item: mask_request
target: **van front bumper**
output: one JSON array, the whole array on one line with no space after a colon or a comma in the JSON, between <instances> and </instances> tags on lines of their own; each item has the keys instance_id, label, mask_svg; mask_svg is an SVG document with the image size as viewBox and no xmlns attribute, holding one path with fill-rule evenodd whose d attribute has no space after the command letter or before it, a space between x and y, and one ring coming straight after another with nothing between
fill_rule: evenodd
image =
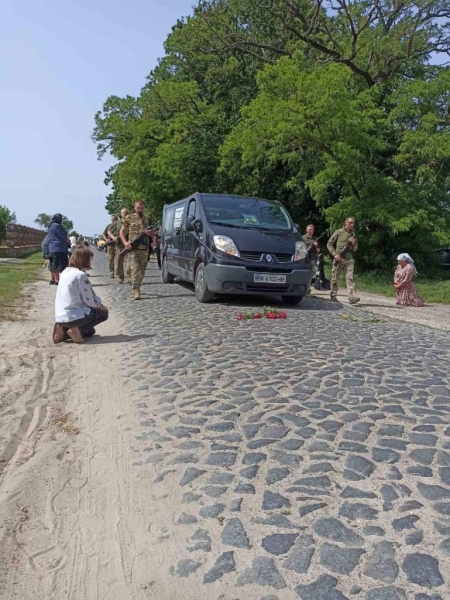
<instances>
[{"instance_id":1,"label":"van front bumper","mask_svg":"<svg viewBox=\"0 0 450 600\"><path fill-rule=\"evenodd\" d=\"M211 263L205 266L206 279L208 288L212 293L244 294L251 295L258 294L263 295L304 296L308 291L311 283L312 273L308 265L306 265L302 268L289 270L287 267L284 274L275 270L270 272L264 268L259 271L249 270L244 266L232 265L234 266ZM254 283L254 277L256 273L272 275L282 275L286 277L285 283Z\"/></svg>"}]
</instances>

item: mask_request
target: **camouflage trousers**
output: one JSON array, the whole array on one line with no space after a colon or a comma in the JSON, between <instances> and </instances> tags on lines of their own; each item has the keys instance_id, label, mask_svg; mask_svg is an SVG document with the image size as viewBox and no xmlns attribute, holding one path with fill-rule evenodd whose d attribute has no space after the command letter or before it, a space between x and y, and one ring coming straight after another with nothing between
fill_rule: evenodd
<instances>
[{"instance_id":1,"label":"camouflage trousers","mask_svg":"<svg viewBox=\"0 0 450 600\"><path fill-rule=\"evenodd\" d=\"M131 261L129 255L121 256L120 253L124 248L118 248L117 252L116 269L116 274L119 280L124 280L124 265L127 271L127 281L131 281Z\"/></svg>"},{"instance_id":2,"label":"camouflage trousers","mask_svg":"<svg viewBox=\"0 0 450 600\"><path fill-rule=\"evenodd\" d=\"M140 289L145 273L147 265L148 259L148 249L138 249L132 251L128 254L128 258L131 271L132 290Z\"/></svg>"},{"instance_id":3,"label":"camouflage trousers","mask_svg":"<svg viewBox=\"0 0 450 600\"><path fill-rule=\"evenodd\" d=\"M115 261L116 253L118 253L118 249L116 245L112 244L107 247L107 252L109 271L110 275L114 276L115 270Z\"/></svg>"},{"instance_id":4,"label":"camouflage trousers","mask_svg":"<svg viewBox=\"0 0 450 600\"><path fill-rule=\"evenodd\" d=\"M351 297L356 295L356 292L354 280L354 259L353 258L349 259L343 259L339 261L334 260L333 263L331 278L331 291L330 295L332 298L337 296L338 288L338 278L341 272L345 273L348 296Z\"/></svg>"}]
</instances>

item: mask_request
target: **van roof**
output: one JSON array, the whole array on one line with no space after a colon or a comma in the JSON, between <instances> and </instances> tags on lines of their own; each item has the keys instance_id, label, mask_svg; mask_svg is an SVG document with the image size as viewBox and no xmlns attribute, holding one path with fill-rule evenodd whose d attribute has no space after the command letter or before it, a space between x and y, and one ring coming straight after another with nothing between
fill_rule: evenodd
<instances>
[{"instance_id":1,"label":"van roof","mask_svg":"<svg viewBox=\"0 0 450 600\"><path fill-rule=\"evenodd\" d=\"M280 203L277 200L265 199L253 196L245 196L237 194L225 194L210 192L205 193L199 192L195 192L184 198L168 204L164 204L164 210L168 207L176 206L176 205L185 203L192 199L200 197L209 196L219 197L224 199L231 198L251 198L257 200L263 200L267 202L273 202Z\"/></svg>"}]
</instances>

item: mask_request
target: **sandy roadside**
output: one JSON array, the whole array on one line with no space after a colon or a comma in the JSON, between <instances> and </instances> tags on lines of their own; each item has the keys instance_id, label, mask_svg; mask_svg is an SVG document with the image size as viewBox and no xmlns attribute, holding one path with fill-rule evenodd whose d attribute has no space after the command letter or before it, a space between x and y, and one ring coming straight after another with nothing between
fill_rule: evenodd
<instances>
[{"instance_id":1,"label":"sandy roadside","mask_svg":"<svg viewBox=\"0 0 450 600\"><path fill-rule=\"evenodd\" d=\"M450 305L436 304L427 303L424 307L419 308L411 307L403 307L395 305L395 299L365 292L358 292L358 296L362 299L359 303L353 306L381 317L395 319L411 323L415 323L443 331L450 331ZM338 295L338 300L342 303L343 313L348 305L347 291L344 289L340 289ZM329 297L329 292L319 291L312 289L310 295L328 301Z\"/></svg>"},{"instance_id":2,"label":"sandy roadside","mask_svg":"<svg viewBox=\"0 0 450 600\"><path fill-rule=\"evenodd\" d=\"M42 280L25 290L36 298L26 320L0 324L0 600L147 600L162 597L166 600L193 600L205 596L186 583L181 596L179 582L167 580L168 568L178 557L177 541L163 552L158 537L172 526L179 499L178 481L167 481L163 491L153 492L151 484L159 469L150 465L144 479L132 468L136 432L132 408L133 392L124 387L119 375L120 357L126 350L121 323L112 312L107 323L101 325L101 337L94 337L86 345L61 344L54 347L50 336L53 323L54 289Z\"/></svg>"}]
</instances>

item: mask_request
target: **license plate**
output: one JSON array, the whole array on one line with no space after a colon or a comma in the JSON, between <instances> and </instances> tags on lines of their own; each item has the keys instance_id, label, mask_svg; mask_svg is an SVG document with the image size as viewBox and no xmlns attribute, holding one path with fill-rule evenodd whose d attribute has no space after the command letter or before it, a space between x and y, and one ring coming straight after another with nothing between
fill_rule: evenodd
<instances>
[{"instance_id":1,"label":"license plate","mask_svg":"<svg viewBox=\"0 0 450 600\"><path fill-rule=\"evenodd\" d=\"M254 277L254 283L278 284L282 284L286 283L286 275L261 274L255 274Z\"/></svg>"}]
</instances>

